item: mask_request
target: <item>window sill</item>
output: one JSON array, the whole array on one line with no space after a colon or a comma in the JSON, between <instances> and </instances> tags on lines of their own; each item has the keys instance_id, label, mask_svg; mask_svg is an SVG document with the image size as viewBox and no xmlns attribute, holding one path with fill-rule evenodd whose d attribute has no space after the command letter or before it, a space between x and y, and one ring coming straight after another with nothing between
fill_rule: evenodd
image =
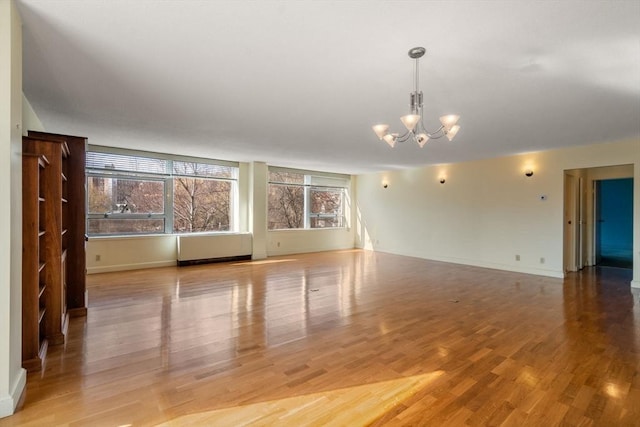
<instances>
[{"instance_id":1,"label":"window sill","mask_svg":"<svg viewBox=\"0 0 640 427\"><path fill-rule=\"evenodd\" d=\"M205 232L183 233L175 233L167 234L163 233L143 234L127 234L115 235L93 236L88 236L88 240L113 240L118 239L118 240L146 238L159 238L168 237L191 236L209 236L207 235L216 236L237 235L252 234L248 232L236 232L230 231L228 232Z\"/></svg>"},{"instance_id":2,"label":"window sill","mask_svg":"<svg viewBox=\"0 0 640 427\"><path fill-rule=\"evenodd\" d=\"M329 231L348 231L351 229L348 227L329 227L325 228L301 228L283 229L279 229L267 230L268 233L279 232L299 232L301 231L306 232Z\"/></svg>"}]
</instances>

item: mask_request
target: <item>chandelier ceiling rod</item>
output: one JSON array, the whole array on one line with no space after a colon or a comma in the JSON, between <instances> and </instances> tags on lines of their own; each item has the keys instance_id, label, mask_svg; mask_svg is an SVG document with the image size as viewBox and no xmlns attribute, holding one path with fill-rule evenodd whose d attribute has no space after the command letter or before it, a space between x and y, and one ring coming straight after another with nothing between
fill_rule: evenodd
<instances>
[{"instance_id":1,"label":"chandelier ceiling rod","mask_svg":"<svg viewBox=\"0 0 640 427\"><path fill-rule=\"evenodd\" d=\"M415 60L414 77L414 91L410 95L410 114L401 117L402 122L406 128L406 132L401 135L397 133L388 133L389 125L385 124L379 124L372 127L378 138L385 141L393 148L397 142L404 142L408 140L414 140L421 148L431 139L437 139L445 136L451 141L460 129L460 126L456 124L460 116L451 114L440 117L441 126L435 132L429 132L423 124L423 94L419 87L419 59L425 54L426 49L422 47L415 47L408 51L409 57Z\"/></svg>"}]
</instances>

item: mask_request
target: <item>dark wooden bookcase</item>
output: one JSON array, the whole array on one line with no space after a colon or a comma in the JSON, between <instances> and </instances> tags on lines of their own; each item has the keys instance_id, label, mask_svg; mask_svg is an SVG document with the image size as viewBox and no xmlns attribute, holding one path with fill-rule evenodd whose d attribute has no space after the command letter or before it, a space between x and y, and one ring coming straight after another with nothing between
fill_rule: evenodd
<instances>
[{"instance_id":1,"label":"dark wooden bookcase","mask_svg":"<svg viewBox=\"0 0 640 427\"><path fill-rule=\"evenodd\" d=\"M22 276L23 284L22 293L23 303L22 320L23 334L22 345L23 365L28 371L39 370L47 351L46 326L45 316L47 309L47 303L45 295L47 284L45 274L46 260L44 240L46 236L45 211L45 200L43 180L48 162L46 157L34 154L23 154L23 245Z\"/></svg>"},{"instance_id":2,"label":"dark wooden bookcase","mask_svg":"<svg viewBox=\"0 0 640 427\"><path fill-rule=\"evenodd\" d=\"M64 342L69 317L86 315L85 206L85 164L86 138L60 135L30 131L27 137L23 137L23 367L31 371L40 369L49 345L60 344Z\"/></svg>"}]
</instances>

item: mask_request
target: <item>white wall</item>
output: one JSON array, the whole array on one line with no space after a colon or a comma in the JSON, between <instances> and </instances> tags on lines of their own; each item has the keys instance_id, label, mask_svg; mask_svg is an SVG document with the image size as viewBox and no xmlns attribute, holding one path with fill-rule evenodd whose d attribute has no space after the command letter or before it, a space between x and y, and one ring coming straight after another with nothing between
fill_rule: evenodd
<instances>
[{"instance_id":1,"label":"white wall","mask_svg":"<svg viewBox=\"0 0 640 427\"><path fill-rule=\"evenodd\" d=\"M176 235L152 235L147 236L101 237L90 238L86 246L87 274L115 271L120 271L169 266L176 266L177 252Z\"/></svg>"},{"instance_id":2,"label":"white wall","mask_svg":"<svg viewBox=\"0 0 640 427\"><path fill-rule=\"evenodd\" d=\"M344 228L338 229L321 229L299 230L287 230L269 231L267 234L267 252L268 256L274 256L303 253L345 249L350 249L354 247L354 241L352 229Z\"/></svg>"},{"instance_id":3,"label":"white wall","mask_svg":"<svg viewBox=\"0 0 640 427\"><path fill-rule=\"evenodd\" d=\"M266 244L267 240L267 190L268 168L265 162L252 162L249 168L249 190L248 199L249 213L248 217L249 225L249 230L252 234L252 259L257 260L267 258Z\"/></svg>"},{"instance_id":4,"label":"white wall","mask_svg":"<svg viewBox=\"0 0 640 427\"><path fill-rule=\"evenodd\" d=\"M249 218L250 214L249 197L250 186L249 182L250 170L250 164L241 162L239 163L238 186L238 225L237 229L239 233L249 232Z\"/></svg>"},{"instance_id":5,"label":"white wall","mask_svg":"<svg viewBox=\"0 0 640 427\"><path fill-rule=\"evenodd\" d=\"M635 172L634 191L634 285L640 285L640 140L627 141L547 151L465 163L432 166L401 171L362 175L357 178L358 246L387 252L436 260L557 277L563 277L563 186L565 170L624 164L633 164ZM535 174L530 178L524 177L524 170L531 167ZM444 184L438 183L441 176L447 178ZM388 182L388 189L383 189L382 182ZM520 261L515 260L516 255L520 255ZM544 194L546 200L539 200Z\"/></svg>"},{"instance_id":6,"label":"white wall","mask_svg":"<svg viewBox=\"0 0 640 427\"><path fill-rule=\"evenodd\" d=\"M12 414L24 389L27 374L21 367L21 311L22 301L21 288L22 224L22 163L21 159L22 107L22 55L21 22L16 8L12 0L0 0L0 198L3 202L0 206L0 418Z\"/></svg>"},{"instance_id":7,"label":"white wall","mask_svg":"<svg viewBox=\"0 0 640 427\"><path fill-rule=\"evenodd\" d=\"M41 121L33 109L30 103L23 93L22 100L22 113L23 135L27 135L28 130L39 131L46 131Z\"/></svg>"}]
</instances>

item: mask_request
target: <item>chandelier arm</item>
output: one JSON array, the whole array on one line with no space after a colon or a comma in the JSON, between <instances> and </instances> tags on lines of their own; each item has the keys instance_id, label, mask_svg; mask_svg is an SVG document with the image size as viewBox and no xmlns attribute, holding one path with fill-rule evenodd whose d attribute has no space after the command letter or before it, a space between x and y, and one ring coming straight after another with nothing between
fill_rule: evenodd
<instances>
[{"instance_id":1,"label":"chandelier arm","mask_svg":"<svg viewBox=\"0 0 640 427\"><path fill-rule=\"evenodd\" d=\"M446 135L445 129L444 125L441 125L436 131L432 133L427 131L428 132L426 132L430 139L437 139L442 137Z\"/></svg>"},{"instance_id":2,"label":"chandelier arm","mask_svg":"<svg viewBox=\"0 0 640 427\"><path fill-rule=\"evenodd\" d=\"M437 130L433 131L435 132L430 132L426 127L423 122L421 118L413 132L415 135L422 133L426 134L430 139L437 139L442 137L446 135L445 128L442 124Z\"/></svg>"},{"instance_id":3,"label":"chandelier arm","mask_svg":"<svg viewBox=\"0 0 640 427\"><path fill-rule=\"evenodd\" d=\"M413 132L409 131L406 131L405 133L395 138L397 142L404 142L410 139L411 135L413 135Z\"/></svg>"}]
</instances>

